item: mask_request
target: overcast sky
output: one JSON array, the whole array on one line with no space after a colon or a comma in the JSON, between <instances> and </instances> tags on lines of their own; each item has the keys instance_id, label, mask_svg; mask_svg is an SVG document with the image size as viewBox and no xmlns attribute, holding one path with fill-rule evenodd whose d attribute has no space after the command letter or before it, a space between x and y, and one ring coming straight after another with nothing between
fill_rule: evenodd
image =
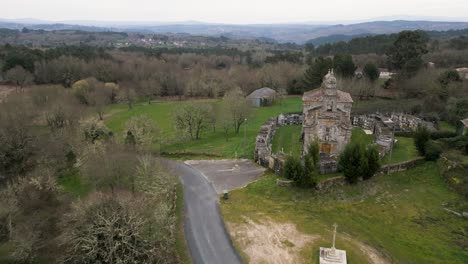
<instances>
[{"instance_id":1,"label":"overcast sky","mask_svg":"<svg viewBox=\"0 0 468 264\"><path fill-rule=\"evenodd\" d=\"M450 19L468 21L468 0L319 0L181 0L0 0L0 18L33 18L58 21L65 20L133 21L165 21L169 22L193 20L208 22L233 23L270 23L316 21L338 21L357 20L393 16L407 16L423 18L436 17L446 20Z\"/></svg>"}]
</instances>

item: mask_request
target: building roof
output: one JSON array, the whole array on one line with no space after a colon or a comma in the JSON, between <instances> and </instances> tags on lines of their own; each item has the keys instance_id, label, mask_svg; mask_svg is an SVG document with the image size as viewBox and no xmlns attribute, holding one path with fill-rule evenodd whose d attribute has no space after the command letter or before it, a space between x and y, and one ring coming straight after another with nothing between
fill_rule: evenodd
<instances>
[{"instance_id":1,"label":"building roof","mask_svg":"<svg viewBox=\"0 0 468 264\"><path fill-rule=\"evenodd\" d=\"M276 97L277 93L276 91L272 89L267 87L263 87L254 91L246 97L249 98L272 98Z\"/></svg>"},{"instance_id":2,"label":"building roof","mask_svg":"<svg viewBox=\"0 0 468 264\"><path fill-rule=\"evenodd\" d=\"M465 118L467 119L460 120L465 127L468 127L468 118Z\"/></svg>"},{"instance_id":3,"label":"building roof","mask_svg":"<svg viewBox=\"0 0 468 264\"><path fill-rule=\"evenodd\" d=\"M323 100L323 88L319 88L314 90L306 92L305 92L302 98L303 101L316 102L324 101ZM337 98L338 98L337 102L348 102L352 103L353 101L351 96L349 93L338 90L337 91Z\"/></svg>"}]
</instances>

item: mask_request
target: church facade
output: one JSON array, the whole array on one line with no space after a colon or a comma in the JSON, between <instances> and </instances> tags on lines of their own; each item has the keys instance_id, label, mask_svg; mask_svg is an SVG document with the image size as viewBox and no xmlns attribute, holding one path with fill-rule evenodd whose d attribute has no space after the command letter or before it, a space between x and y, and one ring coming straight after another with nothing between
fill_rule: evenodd
<instances>
[{"instance_id":1,"label":"church facade","mask_svg":"<svg viewBox=\"0 0 468 264\"><path fill-rule=\"evenodd\" d=\"M334 162L351 138L352 129L352 125L350 117L352 105L353 101L349 93L344 92L337 89L337 82L332 69L325 77L321 87L317 89L304 93L303 98L303 113L304 117L303 128L303 154L306 154L308 145L317 140L320 148L321 161L325 162Z\"/></svg>"}]
</instances>

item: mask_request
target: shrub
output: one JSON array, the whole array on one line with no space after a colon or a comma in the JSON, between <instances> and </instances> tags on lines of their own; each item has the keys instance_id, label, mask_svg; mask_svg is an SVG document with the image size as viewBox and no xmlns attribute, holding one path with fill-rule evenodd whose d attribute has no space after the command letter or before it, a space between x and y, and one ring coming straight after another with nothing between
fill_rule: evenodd
<instances>
[{"instance_id":1,"label":"shrub","mask_svg":"<svg viewBox=\"0 0 468 264\"><path fill-rule=\"evenodd\" d=\"M304 158L304 167L302 176L296 183L297 186L307 188L313 187L317 184L317 180L316 178L317 172L315 164L312 156L307 154Z\"/></svg>"},{"instance_id":2,"label":"shrub","mask_svg":"<svg viewBox=\"0 0 468 264\"><path fill-rule=\"evenodd\" d=\"M447 138L456 137L458 134L456 132L450 131L435 131L430 133L430 138L433 140L435 140L443 138Z\"/></svg>"},{"instance_id":3,"label":"shrub","mask_svg":"<svg viewBox=\"0 0 468 264\"><path fill-rule=\"evenodd\" d=\"M438 141L442 143L443 143L445 148L457 149L463 151L468 154L467 150L468 146L468 136L456 136L458 137L442 138Z\"/></svg>"},{"instance_id":4,"label":"shrub","mask_svg":"<svg viewBox=\"0 0 468 264\"><path fill-rule=\"evenodd\" d=\"M363 176L363 179L370 179L380 168L380 159L378 150L376 146L372 145L373 146L369 146L366 150L366 154L367 162L366 170Z\"/></svg>"},{"instance_id":5,"label":"shrub","mask_svg":"<svg viewBox=\"0 0 468 264\"><path fill-rule=\"evenodd\" d=\"M367 170L367 162L365 150L363 145L356 143L349 143L345 148L345 149L340 156L338 166L342 170L344 175L346 179L349 183L356 183L360 177L364 175Z\"/></svg>"},{"instance_id":6,"label":"shrub","mask_svg":"<svg viewBox=\"0 0 468 264\"><path fill-rule=\"evenodd\" d=\"M112 133L103 122L96 118L90 118L88 119L82 120L79 122L80 126L80 129L83 135L85 140L90 142L93 143L98 140L107 139L111 137Z\"/></svg>"},{"instance_id":7,"label":"shrub","mask_svg":"<svg viewBox=\"0 0 468 264\"><path fill-rule=\"evenodd\" d=\"M431 141L427 141L425 145L425 159L429 161L433 161L437 160L442 152L442 148L440 146L436 141L430 140Z\"/></svg>"},{"instance_id":8,"label":"shrub","mask_svg":"<svg viewBox=\"0 0 468 264\"><path fill-rule=\"evenodd\" d=\"M292 180L295 182L299 181L304 173L304 169L303 168L300 160L298 157L290 156L286 159L286 161L284 167L284 172L283 176L288 179Z\"/></svg>"},{"instance_id":9,"label":"shrub","mask_svg":"<svg viewBox=\"0 0 468 264\"><path fill-rule=\"evenodd\" d=\"M426 142L430 139L430 134L426 127L421 125L418 125L418 127L415 133L414 134L414 141L416 148L420 154L420 155L424 155L425 153L425 146Z\"/></svg>"}]
</instances>

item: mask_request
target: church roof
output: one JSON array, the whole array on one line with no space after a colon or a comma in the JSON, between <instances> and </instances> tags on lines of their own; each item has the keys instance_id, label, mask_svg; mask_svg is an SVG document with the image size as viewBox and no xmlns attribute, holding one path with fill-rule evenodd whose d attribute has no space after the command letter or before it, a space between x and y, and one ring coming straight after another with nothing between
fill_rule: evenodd
<instances>
[{"instance_id":1,"label":"church roof","mask_svg":"<svg viewBox=\"0 0 468 264\"><path fill-rule=\"evenodd\" d=\"M310 102L318 102L323 101L323 88L317 88L319 89L312 90L304 93L302 99L305 103L307 101ZM338 90L337 91L337 102L348 102L352 103L353 101L350 94L349 93Z\"/></svg>"}]
</instances>

